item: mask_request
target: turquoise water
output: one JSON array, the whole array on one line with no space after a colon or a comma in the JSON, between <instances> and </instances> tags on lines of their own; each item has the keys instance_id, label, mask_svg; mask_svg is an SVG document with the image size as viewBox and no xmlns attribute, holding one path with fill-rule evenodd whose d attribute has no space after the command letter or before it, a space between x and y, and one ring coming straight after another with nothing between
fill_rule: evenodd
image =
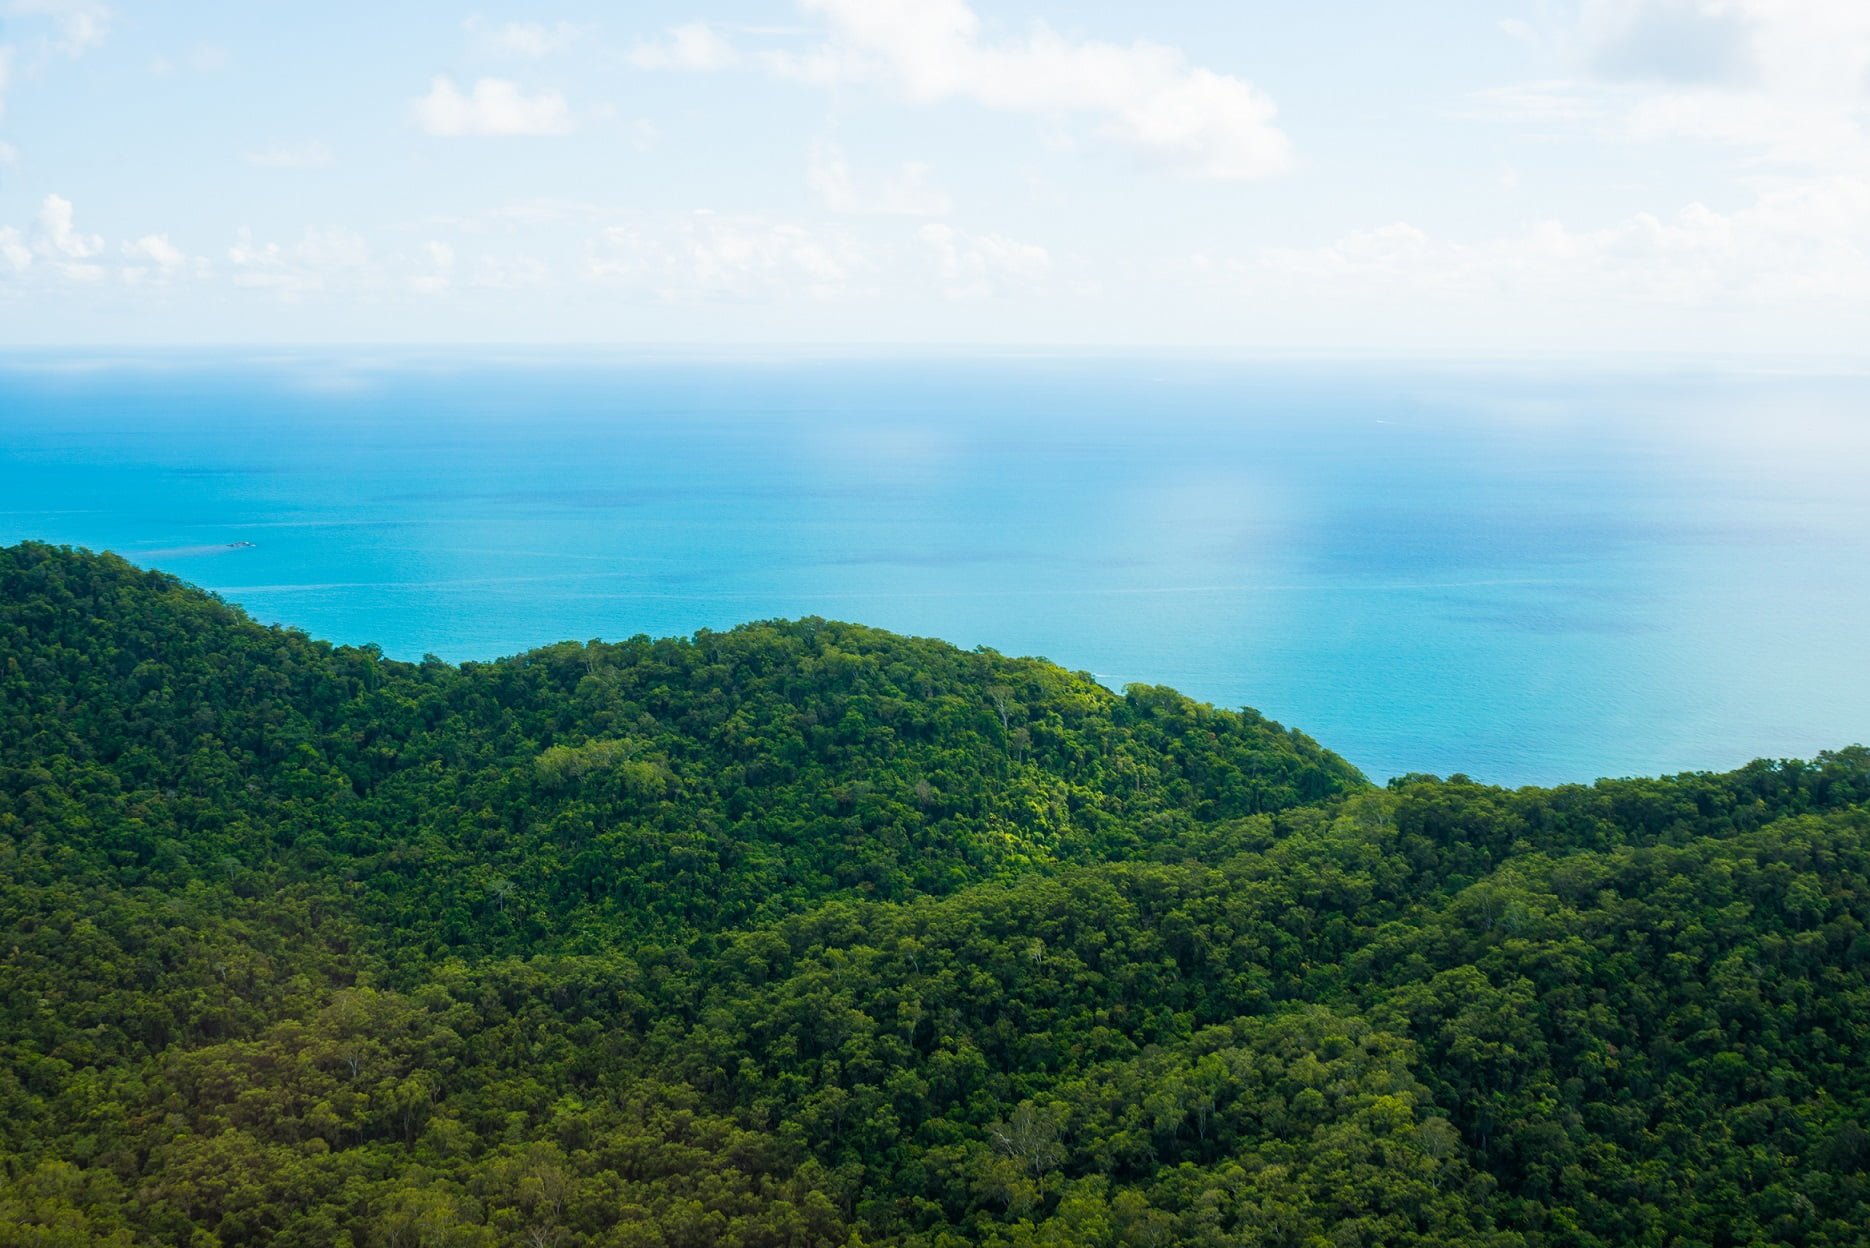
<instances>
[{"instance_id":1,"label":"turquoise water","mask_svg":"<svg viewBox=\"0 0 1870 1248\"><path fill-rule=\"evenodd\" d=\"M786 364L470 358L87 359L15 356L0 361L0 542L33 538L113 550L217 591L262 618L403 657L488 658L560 639L684 633L760 618L819 614L1054 660L1109 683L1160 682L1226 706L1252 705L1338 749L1374 777L1424 770L1516 784L1736 765L1754 756L1798 756L1870 737L1870 381L1211 363L1171 360L840 361Z\"/></svg>"}]
</instances>

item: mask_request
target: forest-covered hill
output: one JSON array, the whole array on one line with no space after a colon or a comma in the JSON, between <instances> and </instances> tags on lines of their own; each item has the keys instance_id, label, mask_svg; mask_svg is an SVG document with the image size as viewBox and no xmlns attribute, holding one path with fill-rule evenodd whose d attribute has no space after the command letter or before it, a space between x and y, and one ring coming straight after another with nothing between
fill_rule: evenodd
<instances>
[{"instance_id":1,"label":"forest-covered hill","mask_svg":"<svg viewBox=\"0 0 1870 1248\"><path fill-rule=\"evenodd\" d=\"M1378 789L1304 735L1153 687L1115 694L1055 666L819 620L758 624L690 639L559 645L490 664L403 663L259 625L214 598L111 557L27 544L0 551L0 1245L842 1245L1865 1244L1870 1212L1870 750L1665 779L1515 791L1419 776Z\"/></svg>"}]
</instances>

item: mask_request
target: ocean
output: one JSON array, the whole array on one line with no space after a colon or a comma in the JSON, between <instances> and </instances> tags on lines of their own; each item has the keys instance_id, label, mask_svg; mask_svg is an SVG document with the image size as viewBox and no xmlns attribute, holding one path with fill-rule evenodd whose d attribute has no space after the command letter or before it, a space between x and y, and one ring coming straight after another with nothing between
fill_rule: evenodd
<instances>
[{"instance_id":1,"label":"ocean","mask_svg":"<svg viewBox=\"0 0 1870 1248\"><path fill-rule=\"evenodd\" d=\"M765 618L820 615L1052 660L1109 684L1162 683L1226 707L1251 706L1324 742L1379 780L1404 772L1460 773L1508 786L1728 767L1870 739L1870 379L1564 368L1082 357L654 361L596 354L7 355L0 358L0 542L34 539L111 550L219 593L260 619L405 658L487 659L559 640L678 634Z\"/></svg>"}]
</instances>

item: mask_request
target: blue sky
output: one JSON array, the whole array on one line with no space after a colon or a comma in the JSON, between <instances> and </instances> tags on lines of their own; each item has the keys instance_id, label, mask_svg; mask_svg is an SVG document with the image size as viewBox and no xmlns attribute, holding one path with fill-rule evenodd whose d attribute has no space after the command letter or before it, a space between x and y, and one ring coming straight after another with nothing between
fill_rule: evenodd
<instances>
[{"instance_id":1,"label":"blue sky","mask_svg":"<svg viewBox=\"0 0 1870 1248\"><path fill-rule=\"evenodd\" d=\"M1870 8L1860 0L1506 0L1500 3L966 3L961 0L776 0L772 3L491 6L0 0L0 342L30 344L468 342L846 346L1072 345L1453 355L1666 353L1850 359L1870 337Z\"/></svg>"}]
</instances>

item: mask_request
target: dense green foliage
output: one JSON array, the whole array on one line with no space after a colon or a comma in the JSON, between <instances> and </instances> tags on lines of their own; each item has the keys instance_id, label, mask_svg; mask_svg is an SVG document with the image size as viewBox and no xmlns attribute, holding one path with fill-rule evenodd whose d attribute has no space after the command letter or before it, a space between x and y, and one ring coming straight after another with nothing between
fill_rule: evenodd
<instances>
[{"instance_id":1,"label":"dense green foliage","mask_svg":"<svg viewBox=\"0 0 1870 1248\"><path fill-rule=\"evenodd\" d=\"M28 544L0 554L0 1245L601 1245L1864 1244L1870 1210L1870 751L1705 775L1515 792L1424 776L1377 790L1304 736L1151 688L1115 695L1059 668L821 621L756 625L684 641L566 644L488 665L404 664L258 625L213 598L115 560Z\"/></svg>"}]
</instances>

